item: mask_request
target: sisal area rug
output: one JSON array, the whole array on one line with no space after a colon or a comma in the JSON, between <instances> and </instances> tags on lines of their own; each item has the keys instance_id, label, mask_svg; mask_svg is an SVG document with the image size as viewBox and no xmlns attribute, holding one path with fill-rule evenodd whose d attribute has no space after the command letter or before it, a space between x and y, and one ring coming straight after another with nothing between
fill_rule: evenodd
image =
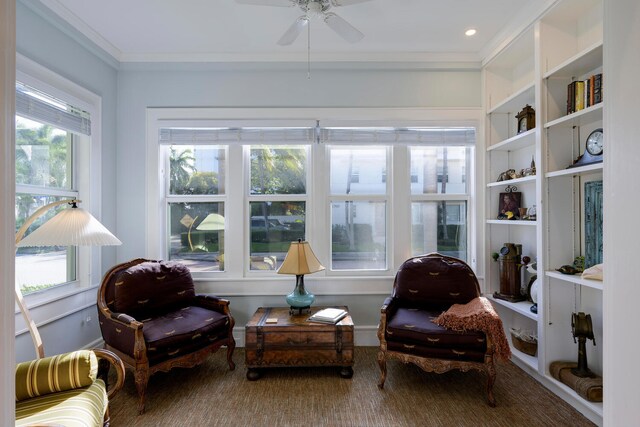
<instances>
[{"instance_id":1,"label":"sisal area rug","mask_svg":"<svg viewBox=\"0 0 640 427\"><path fill-rule=\"evenodd\" d=\"M137 395L133 377L128 370L124 387L110 403L112 427L165 426L292 426L309 425L326 427L333 426L506 426L593 426L587 419L524 372L511 363L498 363L494 392L498 406L492 409L486 404L485 375L478 372L452 372L441 374L426 373L415 366L393 361L387 363L388 374L384 389L380 390L377 386L380 372L376 361L377 347L356 347L353 379L342 379L335 368L297 368L265 370L262 378L252 382L245 379L244 349L238 348L234 354L236 370L228 371L225 348L209 357L203 365L192 369L176 369L168 373L160 373L151 377L147 393L146 413L139 416L136 409Z\"/></svg>"}]
</instances>

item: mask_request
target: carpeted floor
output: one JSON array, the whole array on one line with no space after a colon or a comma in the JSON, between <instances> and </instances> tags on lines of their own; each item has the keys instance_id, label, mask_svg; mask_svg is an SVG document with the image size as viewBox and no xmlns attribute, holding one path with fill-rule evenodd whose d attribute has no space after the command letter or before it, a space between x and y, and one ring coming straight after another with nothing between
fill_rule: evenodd
<instances>
[{"instance_id":1,"label":"carpeted floor","mask_svg":"<svg viewBox=\"0 0 640 427\"><path fill-rule=\"evenodd\" d=\"M485 376L478 372L434 374L424 372L415 366L394 361L388 362L388 373L384 390L378 390L379 370L376 359L377 347L356 347L353 379L342 379L335 368L298 368L265 370L263 378L252 382L245 379L244 349L237 349L234 358L237 365L235 371L228 371L225 349L213 355L201 366L191 369L176 369L168 373L160 373L151 377L147 394L146 413L138 417L136 409L137 397L133 376L128 371L125 385L110 403L112 427L157 426L293 426L303 425L326 426L552 426L592 426L587 419L513 364L498 364L494 391L498 404L495 409L486 405Z\"/></svg>"}]
</instances>

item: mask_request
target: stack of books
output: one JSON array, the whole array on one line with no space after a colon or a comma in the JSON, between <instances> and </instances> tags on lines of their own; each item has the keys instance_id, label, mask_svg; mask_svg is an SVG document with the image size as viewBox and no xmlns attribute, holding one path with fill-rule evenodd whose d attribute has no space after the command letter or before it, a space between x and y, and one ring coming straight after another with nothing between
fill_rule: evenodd
<instances>
[{"instance_id":1,"label":"stack of books","mask_svg":"<svg viewBox=\"0 0 640 427\"><path fill-rule=\"evenodd\" d=\"M600 73L591 76L585 80L574 81L568 85L567 92L567 115L581 110L602 102L602 74Z\"/></svg>"},{"instance_id":2,"label":"stack of books","mask_svg":"<svg viewBox=\"0 0 640 427\"><path fill-rule=\"evenodd\" d=\"M327 308L319 311L314 314L307 319L308 321L313 322L327 323L334 324L338 322L348 314L346 310L335 308Z\"/></svg>"}]
</instances>

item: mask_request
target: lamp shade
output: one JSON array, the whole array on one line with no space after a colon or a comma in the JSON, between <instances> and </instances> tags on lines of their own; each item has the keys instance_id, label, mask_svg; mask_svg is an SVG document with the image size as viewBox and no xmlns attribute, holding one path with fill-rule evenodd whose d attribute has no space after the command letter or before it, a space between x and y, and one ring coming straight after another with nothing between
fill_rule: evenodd
<instances>
[{"instance_id":1,"label":"lamp shade","mask_svg":"<svg viewBox=\"0 0 640 427\"><path fill-rule=\"evenodd\" d=\"M308 274L324 270L325 267L321 265L319 261L313 252L308 242L299 240L298 242L292 242L284 260L278 271L278 274L284 274L301 275Z\"/></svg>"},{"instance_id":2,"label":"lamp shade","mask_svg":"<svg viewBox=\"0 0 640 427\"><path fill-rule=\"evenodd\" d=\"M61 211L33 232L18 242L16 247L39 246L95 246L120 245L123 243L111 233L96 219L88 212L81 208L73 207Z\"/></svg>"},{"instance_id":3,"label":"lamp shade","mask_svg":"<svg viewBox=\"0 0 640 427\"><path fill-rule=\"evenodd\" d=\"M224 230L225 226L225 218L221 215L216 213L212 213L207 215L204 219L196 228L196 230L203 231L215 231Z\"/></svg>"}]
</instances>

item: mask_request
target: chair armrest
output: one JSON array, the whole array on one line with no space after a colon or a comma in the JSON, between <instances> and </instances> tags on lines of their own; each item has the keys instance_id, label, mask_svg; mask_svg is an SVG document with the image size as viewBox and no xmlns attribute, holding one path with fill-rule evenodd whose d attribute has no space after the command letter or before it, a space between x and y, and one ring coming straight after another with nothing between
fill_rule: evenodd
<instances>
[{"instance_id":1,"label":"chair armrest","mask_svg":"<svg viewBox=\"0 0 640 427\"><path fill-rule=\"evenodd\" d=\"M125 370L123 362L117 355L110 351L105 349L92 349L98 359L105 360L114 368L116 375L116 384L110 388L108 385L108 375L109 369L104 370L99 370L98 376L101 377L107 386L108 390L108 398L110 399L123 387L125 376Z\"/></svg>"},{"instance_id":2,"label":"chair armrest","mask_svg":"<svg viewBox=\"0 0 640 427\"><path fill-rule=\"evenodd\" d=\"M396 312L398 300L396 298L392 297L387 297L384 301L381 307L381 313L391 315Z\"/></svg>"},{"instance_id":3,"label":"chair armrest","mask_svg":"<svg viewBox=\"0 0 640 427\"><path fill-rule=\"evenodd\" d=\"M206 295L195 295L195 305L201 307L205 308L225 314L230 315L229 305L230 301L216 296Z\"/></svg>"},{"instance_id":4,"label":"chair armrest","mask_svg":"<svg viewBox=\"0 0 640 427\"><path fill-rule=\"evenodd\" d=\"M115 313L108 311L99 311L99 321L102 334L105 343L133 357L136 350L136 337L143 339L142 334L143 324L132 317L121 313Z\"/></svg>"}]
</instances>

